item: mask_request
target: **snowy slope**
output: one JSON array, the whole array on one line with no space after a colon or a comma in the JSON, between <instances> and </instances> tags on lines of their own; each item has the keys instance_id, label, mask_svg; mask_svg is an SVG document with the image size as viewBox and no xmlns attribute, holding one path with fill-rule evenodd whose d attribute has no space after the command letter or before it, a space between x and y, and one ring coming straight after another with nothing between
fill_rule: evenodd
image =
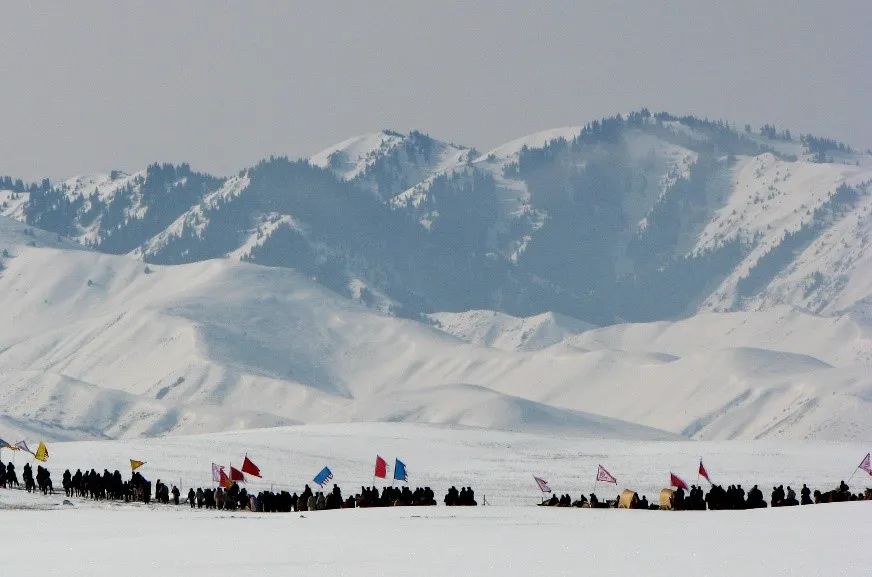
<instances>
[{"instance_id":1,"label":"snowy slope","mask_svg":"<svg viewBox=\"0 0 872 577\"><path fill-rule=\"evenodd\" d=\"M356 181L362 186L371 190L383 199L390 200L394 195L403 194L403 199L395 202L410 202L416 194L422 193L435 175L447 173L453 169L469 162L472 152L469 148L440 141L418 132L402 134L388 130L354 137L330 147L310 157L309 163L330 170L343 180Z\"/></svg>"},{"instance_id":2,"label":"snowy slope","mask_svg":"<svg viewBox=\"0 0 872 577\"><path fill-rule=\"evenodd\" d=\"M786 317L785 326L807 326L803 352L786 352L768 328L771 318L743 312L748 341L737 344L699 339L702 329L640 326L639 330L677 335L671 346L652 344L633 352L614 338L627 328L593 329L538 351L509 351L466 343L420 323L377 314L326 290L293 271L217 260L171 267L146 266L132 258L28 245L19 225L4 220L15 258L5 259L0 281L0 398L6 418L45 425L47 437L58 427L85 437L121 437L222 430L295 423L401 420L519 430L573 431L580 436L663 438L672 433L704 438L753 438L757 437L858 439L870 436L871 384L863 353L869 349L866 328L846 320L827 331L814 331L815 325L833 324L832 319ZM704 330L730 332L737 322L736 315L710 315ZM856 341L839 354L833 344L835 337L853 334ZM513 342L511 334L490 344ZM595 334L598 347L584 345ZM544 335L523 341L532 346Z\"/></svg>"},{"instance_id":3,"label":"snowy slope","mask_svg":"<svg viewBox=\"0 0 872 577\"><path fill-rule=\"evenodd\" d=\"M484 310L476 310L459 313L436 313L429 315L437 328L464 341L509 351L536 350L545 348L558 343L570 336L590 329L594 326L563 315L548 312L530 317L520 318L494 311Z\"/></svg>"},{"instance_id":4,"label":"snowy slope","mask_svg":"<svg viewBox=\"0 0 872 577\"><path fill-rule=\"evenodd\" d=\"M870 210L872 198L864 188L872 181L872 161L865 157L857 161L861 165L780 160L770 153L755 157L740 159L734 170L734 186L730 195L703 230L693 251L698 252L710 249L726 241L738 239L752 247L746 257L707 299L703 307L712 310L726 310L739 306L746 308L765 308L782 302L804 307L816 312L829 312L846 308L872 293L872 279L864 271L868 270L870 227ZM831 217L820 234L797 254L777 276L748 301L741 303L736 286L740 279L746 276L759 259L778 246L788 232L796 232L813 221L815 211L825 204L841 184L864 190L856 202Z\"/></svg>"},{"instance_id":5,"label":"snowy slope","mask_svg":"<svg viewBox=\"0 0 872 577\"><path fill-rule=\"evenodd\" d=\"M374 133L353 137L329 147L311 156L309 161L314 165L334 171L337 175L346 180L350 180L359 175L378 160L381 156L398 146L404 140L402 135L389 131L382 131Z\"/></svg>"}]
</instances>

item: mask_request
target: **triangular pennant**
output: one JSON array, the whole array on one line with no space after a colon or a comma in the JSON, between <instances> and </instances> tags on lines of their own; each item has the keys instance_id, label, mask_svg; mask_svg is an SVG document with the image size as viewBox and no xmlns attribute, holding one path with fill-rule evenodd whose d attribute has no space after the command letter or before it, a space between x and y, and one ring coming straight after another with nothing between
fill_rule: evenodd
<instances>
[{"instance_id":1,"label":"triangular pennant","mask_svg":"<svg viewBox=\"0 0 872 577\"><path fill-rule=\"evenodd\" d=\"M543 479L533 476L533 477L539 488L543 493L551 493L552 491L550 487L547 482Z\"/></svg>"},{"instance_id":2,"label":"triangular pennant","mask_svg":"<svg viewBox=\"0 0 872 577\"><path fill-rule=\"evenodd\" d=\"M42 462L46 462L49 458L49 454L45 443L41 441L38 446L36 453L34 453L34 458Z\"/></svg>"},{"instance_id":3,"label":"triangular pennant","mask_svg":"<svg viewBox=\"0 0 872 577\"><path fill-rule=\"evenodd\" d=\"M703 464L702 460L700 460L698 474L703 477L710 483L711 483L711 481L707 471Z\"/></svg>"},{"instance_id":4,"label":"triangular pennant","mask_svg":"<svg viewBox=\"0 0 872 577\"><path fill-rule=\"evenodd\" d=\"M252 462L246 454L241 470L245 473L257 477L261 478L261 473L259 468Z\"/></svg>"},{"instance_id":5,"label":"triangular pennant","mask_svg":"<svg viewBox=\"0 0 872 577\"><path fill-rule=\"evenodd\" d=\"M596 481L601 482L606 482L616 484L617 482L616 478L607 471L602 465L598 465Z\"/></svg>"},{"instance_id":6,"label":"triangular pennant","mask_svg":"<svg viewBox=\"0 0 872 577\"><path fill-rule=\"evenodd\" d=\"M132 471L136 471L139 468L143 466L146 462L140 460L130 459L130 466Z\"/></svg>"},{"instance_id":7,"label":"triangular pennant","mask_svg":"<svg viewBox=\"0 0 872 577\"><path fill-rule=\"evenodd\" d=\"M230 468L230 480L235 481L244 482L245 480L244 474L242 472L231 465Z\"/></svg>"}]
</instances>

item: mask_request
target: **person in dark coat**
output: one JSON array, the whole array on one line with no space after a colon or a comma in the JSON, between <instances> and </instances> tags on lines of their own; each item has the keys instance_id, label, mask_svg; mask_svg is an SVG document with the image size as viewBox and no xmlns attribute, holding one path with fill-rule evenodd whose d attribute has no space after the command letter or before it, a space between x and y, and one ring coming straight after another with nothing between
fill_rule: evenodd
<instances>
[{"instance_id":1,"label":"person in dark coat","mask_svg":"<svg viewBox=\"0 0 872 577\"><path fill-rule=\"evenodd\" d=\"M801 505L806 505L814 503L811 498L811 490L804 483L801 492Z\"/></svg>"}]
</instances>

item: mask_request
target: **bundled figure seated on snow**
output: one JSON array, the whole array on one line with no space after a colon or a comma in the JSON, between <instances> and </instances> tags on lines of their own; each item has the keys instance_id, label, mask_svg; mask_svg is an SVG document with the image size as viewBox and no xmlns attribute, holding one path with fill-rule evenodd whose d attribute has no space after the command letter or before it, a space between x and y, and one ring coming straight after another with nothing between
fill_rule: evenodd
<instances>
[{"instance_id":1,"label":"bundled figure seated on snow","mask_svg":"<svg viewBox=\"0 0 872 577\"><path fill-rule=\"evenodd\" d=\"M453 485L448 491L444 499L445 506L476 506L477 502L475 501L474 492L470 487L461 488L459 492Z\"/></svg>"}]
</instances>

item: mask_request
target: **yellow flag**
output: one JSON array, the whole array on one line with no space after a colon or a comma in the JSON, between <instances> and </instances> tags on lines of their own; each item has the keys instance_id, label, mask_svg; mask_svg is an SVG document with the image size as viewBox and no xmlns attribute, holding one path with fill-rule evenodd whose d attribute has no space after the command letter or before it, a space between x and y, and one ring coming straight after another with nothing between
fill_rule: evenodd
<instances>
[{"instance_id":1,"label":"yellow flag","mask_svg":"<svg viewBox=\"0 0 872 577\"><path fill-rule=\"evenodd\" d=\"M131 470L134 471L139 468L145 464L147 464L143 461L135 460L130 458L130 462Z\"/></svg>"},{"instance_id":2,"label":"yellow flag","mask_svg":"<svg viewBox=\"0 0 872 577\"><path fill-rule=\"evenodd\" d=\"M49 454L46 446L42 440L39 444L38 448L34 455L35 459L40 461L45 462L49 459Z\"/></svg>"}]
</instances>

